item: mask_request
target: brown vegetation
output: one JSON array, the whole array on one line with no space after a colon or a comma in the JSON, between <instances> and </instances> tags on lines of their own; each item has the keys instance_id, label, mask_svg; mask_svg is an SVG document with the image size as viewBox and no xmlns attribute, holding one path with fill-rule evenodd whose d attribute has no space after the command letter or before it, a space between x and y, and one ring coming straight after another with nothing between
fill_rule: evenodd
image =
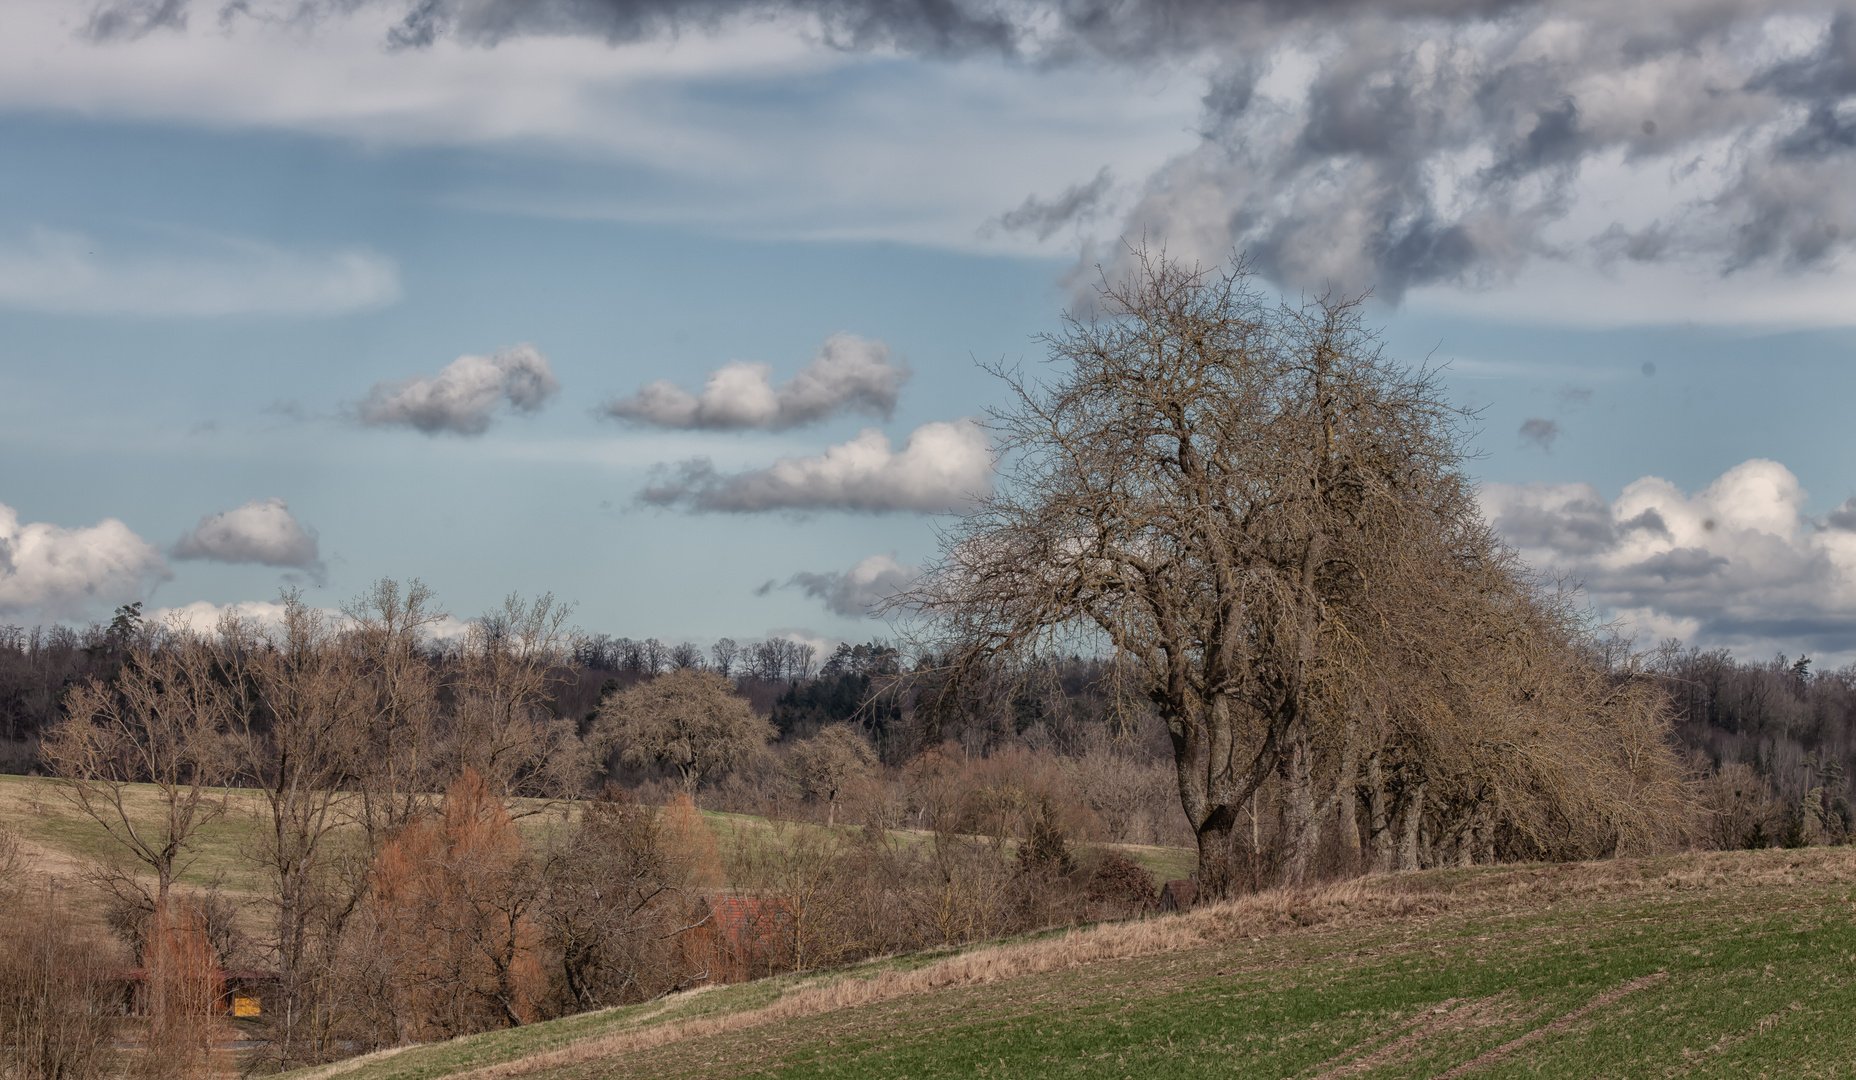
<instances>
[{"instance_id":1,"label":"brown vegetation","mask_svg":"<svg viewBox=\"0 0 1856 1080\"><path fill-rule=\"evenodd\" d=\"M48 889L45 907L32 918L15 906L0 923L0 1061L6 1075L24 1080L92 1080L113 1072L120 1007L120 985L109 978L112 957L75 926L67 913L59 911Z\"/></svg>"},{"instance_id":2,"label":"brown vegetation","mask_svg":"<svg viewBox=\"0 0 1856 1080\"><path fill-rule=\"evenodd\" d=\"M1502 857L1572 858L1649 850L1686 818L1685 792L1668 736L1669 708L1655 685L1602 663L1572 608L1539 588L1483 523L1463 469L1464 425L1429 372L1404 369L1383 358L1352 301L1269 306L1241 267L1216 277L1140 250L1136 273L1101 290L1102 316L1045 338L1062 374L1046 385L1007 378L1016 404L994 418L1013 477L947 535L942 562L898 605L938 617L950 649L941 697L958 704L974 685L1037 669L1048 655L1082 647L1111 649L1122 682L1157 707L1171 735L1180 798L1198 843L1201 883L1216 893L1332 873Z\"/></svg>"}]
</instances>

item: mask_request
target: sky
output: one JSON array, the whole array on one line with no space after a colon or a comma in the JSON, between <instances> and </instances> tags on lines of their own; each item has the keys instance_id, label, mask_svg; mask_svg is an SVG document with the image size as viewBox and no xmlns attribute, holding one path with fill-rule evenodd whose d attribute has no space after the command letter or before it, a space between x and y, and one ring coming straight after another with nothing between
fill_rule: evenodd
<instances>
[{"instance_id":1,"label":"sky","mask_svg":"<svg viewBox=\"0 0 1856 1080\"><path fill-rule=\"evenodd\" d=\"M1477 412L1474 473L1489 520L1537 568L1581 584L1596 615L1654 642L1856 663L1856 6L1798 2L1050 0L9 0L0 24L0 624L85 623L137 599L159 616L207 620L230 605L260 617L285 587L331 609L382 577L423 579L461 619L517 593L568 599L584 631L670 641L791 636L821 646L888 633L868 607L935 556L941 526L998 482L983 414L1005 396L986 364L1038 366L1040 343L1140 241L1210 266L1243 252L1265 286L1289 298L1364 291L1391 357L1438 366L1452 401Z\"/></svg>"}]
</instances>

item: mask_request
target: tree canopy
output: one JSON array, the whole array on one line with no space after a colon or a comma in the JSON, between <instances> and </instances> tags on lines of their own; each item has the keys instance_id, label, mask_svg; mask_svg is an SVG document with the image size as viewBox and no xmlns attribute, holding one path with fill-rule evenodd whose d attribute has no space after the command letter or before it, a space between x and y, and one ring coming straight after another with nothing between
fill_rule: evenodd
<instances>
[{"instance_id":1,"label":"tree canopy","mask_svg":"<svg viewBox=\"0 0 1856 1080\"><path fill-rule=\"evenodd\" d=\"M1392 363L1363 324L1359 300L1268 304L1243 266L1215 275L1139 251L1133 276L1102 288L1099 314L1046 337L1053 373L1043 382L1006 374L1015 401L993 415L1007 472L997 491L945 536L942 558L904 602L934 615L953 646L954 678L1005 657L1063 650L1092 635L1107 646L1169 724L1183 808L1199 839L1202 878L1216 892L1242 876L1303 881L1327 840L1338 858L1405 858L1398 842L1453 844L1470 857L1501 839L1518 848L1587 848L1640 841L1650 829L1644 813L1618 805L1618 769L1639 763L1626 791L1666 793L1673 769L1658 726L1664 714L1647 688L1621 694L1586 663L1576 611L1541 591L1482 521L1465 468L1467 417L1447 402L1433 373ZM1650 735L1620 736L1627 713Z\"/></svg>"},{"instance_id":2,"label":"tree canopy","mask_svg":"<svg viewBox=\"0 0 1856 1080\"><path fill-rule=\"evenodd\" d=\"M600 706L596 723L600 736L614 746L628 765L641 766L652 762L676 768L687 790L693 791L705 775L734 767L775 735L771 724L755 715L746 699L739 696L730 680L718 674L691 669L676 670L608 697Z\"/></svg>"}]
</instances>

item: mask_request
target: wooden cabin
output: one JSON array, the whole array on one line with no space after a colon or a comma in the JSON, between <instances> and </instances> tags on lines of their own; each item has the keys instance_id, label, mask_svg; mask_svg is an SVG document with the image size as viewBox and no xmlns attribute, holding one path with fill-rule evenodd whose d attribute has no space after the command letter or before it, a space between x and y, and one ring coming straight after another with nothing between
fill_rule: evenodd
<instances>
[{"instance_id":1,"label":"wooden cabin","mask_svg":"<svg viewBox=\"0 0 1856 1080\"><path fill-rule=\"evenodd\" d=\"M217 1014L239 1019L256 1018L262 1015L265 996L273 992L280 981L278 973L259 970L240 970L216 969L214 976L220 987L214 1008ZM148 1015L147 985L147 969L138 967L116 971L111 977L120 985L123 1015L138 1016Z\"/></svg>"}]
</instances>

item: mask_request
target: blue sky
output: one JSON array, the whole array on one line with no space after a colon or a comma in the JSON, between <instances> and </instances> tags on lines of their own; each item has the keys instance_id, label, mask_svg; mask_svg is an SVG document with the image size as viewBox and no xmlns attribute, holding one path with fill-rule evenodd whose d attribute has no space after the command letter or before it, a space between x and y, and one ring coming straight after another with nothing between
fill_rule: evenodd
<instances>
[{"instance_id":1,"label":"blue sky","mask_svg":"<svg viewBox=\"0 0 1856 1080\"><path fill-rule=\"evenodd\" d=\"M1655 5L1594 11L1577 5L1346 6L1319 26L1260 4L1179 8L1195 33L1159 34L1132 4L1105 30L1062 5L955 3L953 23L915 18L930 5L454 2L346 4L19 0L0 24L0 622L85 621L132 599L198 614L298 585L330 607L382 576L423 578L464 618L517 591L571 598L587 631L694 641L788 634L823 643L884 632L859 606L934 554L936 514L990 481L967 423L1002 395L975 361L1031 361L1098 261L1114 270L1121 237L1145 235L1190 258L1249 250L1274 288L1369 287L1392 355L1444 364L1454 399L1481 412L1477 473L1492 520L1532 562L1585 580L1596 608L1654 639L1668 634L1762 658L1777 650L1856 660L1856 463L1847 415L1855 398L1856 34L1832 5L1729 4L1714 27L1686 26ZM733 362L739 395L615 406L660 379L692 393ZM1637 34L1627 71L1592 43Z\"/></svg>"}]
</instances>

